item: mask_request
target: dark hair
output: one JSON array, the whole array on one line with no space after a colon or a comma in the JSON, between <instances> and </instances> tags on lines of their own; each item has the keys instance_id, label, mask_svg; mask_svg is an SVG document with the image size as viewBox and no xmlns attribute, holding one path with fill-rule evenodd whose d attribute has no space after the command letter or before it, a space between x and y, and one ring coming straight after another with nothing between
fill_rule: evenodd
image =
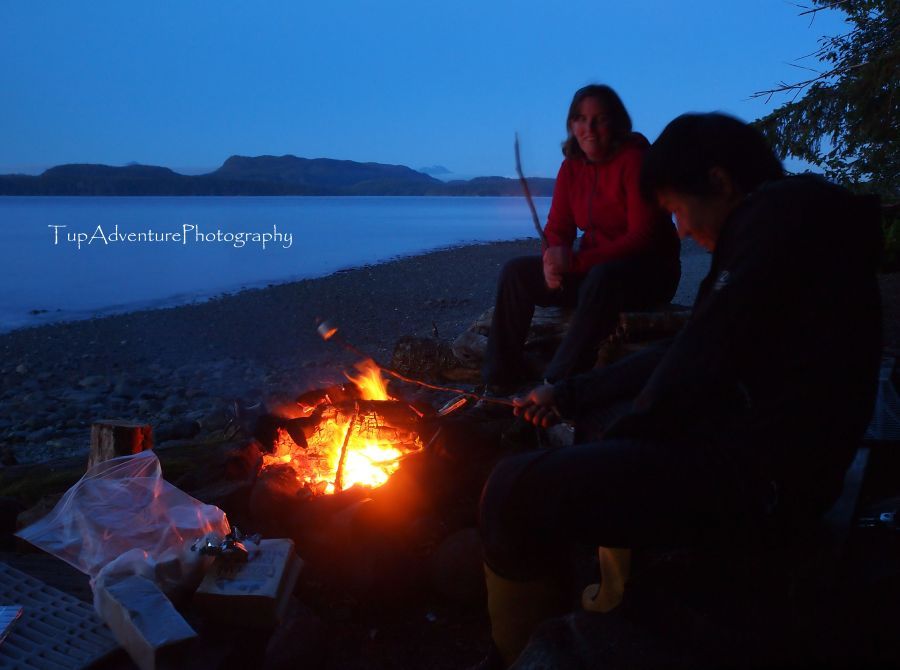
<instances>
[{"instance_id":1,"label":"dark hair","mask_svg":"<svg viewBox=\"0 0 900 670\"><path fill-rule=\"evenodd\" d=\"M653 201L660 190L669 189L686 194L702 196L716 193L718 187L710 181L710 171L714 166L723 169L744 193L750 193L765 181L781 178L784 174L782 165L760 132L736 118L720 113L683 114L669 123L644 156L640 180L641 191L645 198Z\"/></svg>"},{"instance_id":2,"label":"dark hair","mask_svg":"<svg viewBox=\"0 0 900 670\"><path fill-rule=\"evenodd\" d=\"M563 155L568 158L584 158L585 156L571 130L571 122L578 115L581 103L587 98L596 98L604 107L610 118L610 123L613 139L613 150L632 131L632 121L625 107L617 93L607 85L592 84L576 90L568 111L566 123L567 137L562 146Z\"/></svg>"}]
</instances>

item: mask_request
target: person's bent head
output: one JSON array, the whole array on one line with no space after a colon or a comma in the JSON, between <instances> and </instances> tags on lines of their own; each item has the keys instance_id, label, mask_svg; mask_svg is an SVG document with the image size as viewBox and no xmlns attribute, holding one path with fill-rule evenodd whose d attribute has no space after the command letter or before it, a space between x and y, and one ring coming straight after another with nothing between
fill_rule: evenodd
<instances>
[{"instance_id":1,"label":"person's bent head","mask_svg":"<svg viewBox=\"0 0 900 670\"><path fill-rule=\"evenodd\" d=\"M712 252L727 217L743 198L764 182L784 177L783 167L762 135L754 128L732 117L719 113L681 115L669 123L645 155L641 173L641 190L646 198L656 202L675 215L679 233L683 237L692 237L702 246Z\"/></svg>"},{"instance_id":2,"label":"person's bent head","mask_svg":"<svg viewBox=\"0 0 900 670\"><path fill-rule=\"evenodd\" d=\"M626 137L631 133L632 127L631 119L622 101L613 89L605 85L593 84L584 87L575 92L568 112L566 124L567 137L562 146L563 155L567 158L575 158L595 162L602 161L611 156Z\"/></svg>"}]
</instances>

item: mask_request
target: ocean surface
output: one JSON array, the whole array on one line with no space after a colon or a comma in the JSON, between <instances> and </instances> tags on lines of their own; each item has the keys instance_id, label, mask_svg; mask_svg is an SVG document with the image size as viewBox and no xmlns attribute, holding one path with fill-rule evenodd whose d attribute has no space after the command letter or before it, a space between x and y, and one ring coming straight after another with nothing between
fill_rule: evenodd
<instances>
[{"instance_id":1,"label":"ocean surface","mask_svg":"<svg viewBox=\"0 0 900 670\"><path fill-rule=\"evenodd\" d=\"M460 244L537 237L524 198L499 197L0 197L0 332L31 325L189 303L240 290L330 274L336 271ZM541 220L545 221L551 198L534 199Z\"/></svg>"}]
</instances>

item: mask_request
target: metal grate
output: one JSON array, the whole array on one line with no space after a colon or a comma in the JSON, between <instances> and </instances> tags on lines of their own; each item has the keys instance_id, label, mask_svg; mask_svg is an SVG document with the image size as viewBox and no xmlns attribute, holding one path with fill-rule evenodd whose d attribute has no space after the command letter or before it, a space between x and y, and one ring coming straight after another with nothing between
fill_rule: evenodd
<instances>
[{"instance_id":1,"label":"metal grate","mask_svg":"<svg viewBox=\"0 0 900 670\"><path fill-rule=\"evenodd\" d=\"M118 648L118 643L90 605L11 567L0 561L0 603L14 603L24 607L24 612L0 648L0 669L22 669L59 670L85 667L103 658Z\"/></svg>"}]
</instances>

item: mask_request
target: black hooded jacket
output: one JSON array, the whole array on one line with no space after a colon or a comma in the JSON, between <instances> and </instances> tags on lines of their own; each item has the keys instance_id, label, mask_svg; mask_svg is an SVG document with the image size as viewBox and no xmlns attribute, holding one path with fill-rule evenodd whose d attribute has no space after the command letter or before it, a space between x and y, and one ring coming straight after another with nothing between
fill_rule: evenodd
<instances>
[{"instance_id":1,"label":"black hooded jacket","mask_svg":"<svg viewBox=\"0 0 900 670\"><path fill-rule=\"evenodd\" d=\"M816 177L805 174L767 183L748 196L730 215L718 238L709 273L701 285L689 323L670 345L616 365L564 381L556 386L557 403L565 414L604 404L622 393L640 388L631 413L609 428L605 437L642 437L667 440L704 440L731 460L774 479L789 495L821 509L839 494L844 473L865 430L874 403L881 350L881 310L876 271L882 245L878 198L858 196Z\"/></svg>"}]
</instances>

